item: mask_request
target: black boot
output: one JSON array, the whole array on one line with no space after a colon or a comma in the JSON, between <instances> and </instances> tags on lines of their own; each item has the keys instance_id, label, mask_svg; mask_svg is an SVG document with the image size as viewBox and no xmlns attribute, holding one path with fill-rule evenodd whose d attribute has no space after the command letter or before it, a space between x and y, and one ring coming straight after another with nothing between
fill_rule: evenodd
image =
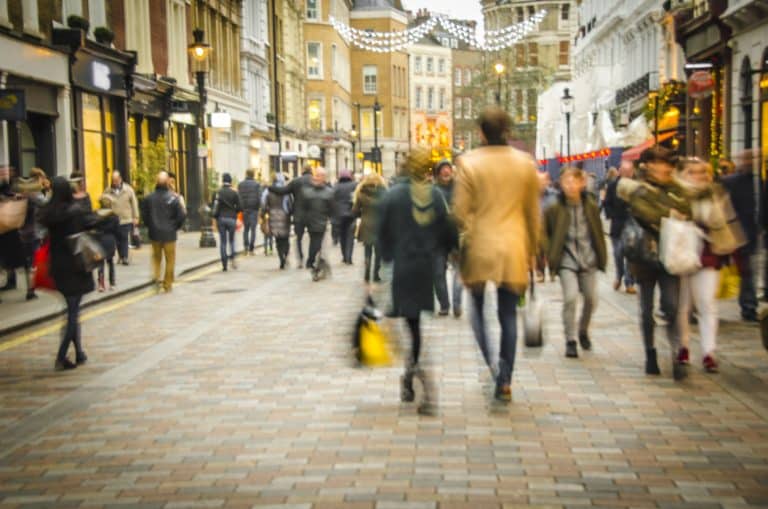
<instances>
[{"instance_id":1,"label":"black boot","mask_svg":"<svg viewBox=\"0 0 768 509\"><path fill-rule=\"evenodd\" d=\"M649 375L660 375L661 373L658 365L657 358L657 352L655 348L646 349L646 362L645 373Z\"/></svg>"},{"instance_id":2,"label":"black boot","mask_svg":"<svg viewBox=\"0 0 768 509\"><path fill-rule=\"evenodd\" d=\"M688 376L687 369L687 365L679 361L678 355L672 355L673 380L680 381L684 379Z\"/></svg>"},{"instance_id":3,"label":"black boot","mask_svg":"<svg viewBox=\"0 0 768 509\"><path fill-rule=\"evenodd\" d=\"M432 383L432 382L425 370L417 366L415 373L421 382L423 389L423 398L416 411L421 415L430 416L436 416L438 412L436 400L436 390Z\"/></svg>"},{"instance_id":4,"label":"black boot","mask_svg":"<svg viewBox=\"0 0 768 509\"><path fill-rule=\"evenodd\" d=\"M401 378L401 401L408 403L415 401L415 392L413 386L413 379L416 372L417 367L415 365L409 364L406 369L405 374Z\"/></svg>"}]
</instances>

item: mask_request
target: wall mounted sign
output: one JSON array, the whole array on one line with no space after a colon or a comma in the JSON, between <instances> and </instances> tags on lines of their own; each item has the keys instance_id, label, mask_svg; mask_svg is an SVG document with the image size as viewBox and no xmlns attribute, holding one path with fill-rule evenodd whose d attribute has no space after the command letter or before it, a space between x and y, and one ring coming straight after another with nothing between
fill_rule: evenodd
<instances>
[{"instance_id":1,"label":"wall mounted sign","mask_svg":"<svg viewBox=\"0 0 768 509\"><path fill-rule=\"evenodd\" d=\"M11 121L22 121L26 120L26 108L24 91L17 89L4 89L0 91L0 120Z\"/></svg>"},{"instance_id":2,"label":"wall mounted sign","mask_svg":"<svg viewBox=\"0 0 768 509\"><path fill-rule=\"evenodd\" d=\"M692 74L688 80L688 95L694 99L703 99L710 96L713 93L715 85L715 78L711 71L705 71L697 71Z\"/></svg>"}]
</instances>

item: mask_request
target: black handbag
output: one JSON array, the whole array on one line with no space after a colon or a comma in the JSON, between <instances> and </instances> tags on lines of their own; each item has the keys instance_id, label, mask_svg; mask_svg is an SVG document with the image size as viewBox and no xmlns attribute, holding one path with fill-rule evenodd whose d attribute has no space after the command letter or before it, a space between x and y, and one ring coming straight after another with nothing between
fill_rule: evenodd
<instances>
[{"instance_id":1,"label":"black handbag","mask_svg":"<svg viewBox=\"0 0 768 509\"><path fill-rule=\"evenodd\" d=\"M67 237L68 243L75 260L76 268L82 272L90 272L96 269L101 262L105 259L105 253L99 241L90 232L80 232Z\"/></svg>"},{"instance_id":2,"label":"black handbag","mask_svg":"<svg viewBox=\"0 0 768 509\"><path fill-rule=\"evenodd\" d=\"M660 265L659 258L658 242L654 237L647 229L640 225L634 217L629 216L621 232L621 242L624 255L630 262L647 265Z\"/></svg>"}]
</instances>

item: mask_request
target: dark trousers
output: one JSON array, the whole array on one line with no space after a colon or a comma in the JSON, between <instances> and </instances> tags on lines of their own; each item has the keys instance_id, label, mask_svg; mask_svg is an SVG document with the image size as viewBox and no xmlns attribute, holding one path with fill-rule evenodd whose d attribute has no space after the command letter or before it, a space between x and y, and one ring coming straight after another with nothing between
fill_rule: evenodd
<instances>
[{"instance_id":1,"label":"dark trousers","mask_svg":"<svg viewBox=\"0 0 768 509\"><path fill-rule=\"evenodd\" d=\"M288 237L276 237L275 241L280 263L281 268L285 266L285 263L289 254L290 243Z\"/></svg>"},{"instance_id":2,"label":"dark trousers","mask_svg":"<svg viewBox=\"0 0 768 509\"><path fill-rule=\"evenodd\" d=\"M270 235L264 235L264 240L263 244L264 248L264 255L268 254L268 252L272 252L274 244L274 236Z\"/></svg>"},{"instance_id":3,"label":"dark trousers","mask_svg":"<svg viewBox=\"0 0 768 509\"><path fill-rule=\"evenodd\" d=\"M222 217L217 220L217 225L220 237L220 255L222 264L224 268L227 268L229 258L230 259L234 260L236 251L235 250L235 243L236 221L234 218L226 218ZM228 243L230 248L230 254L227 253L227 247Z\"/></svg>"},{"instance_id":4,"label":"dark trousers","mask_svg":"<svg viewBox=\"0 0 768 509\"><path fill-rule=\"evenodd\" d=\"M106 262L108 269L108 278L110 286L115 286L115 280L116 282L115 273L115 267L114 258L109 258ZM98 274L99 281L103 281L105 269L105 261L103 260L99 263Z\"/></svg>"},{"instance_id":5,"label":"dark trousers","mask_svg":"<svg viewBox=\"0 0 768 509\"><path fill-rule=\"evenodd\" d=\"M343 261L346 263L352 263L353 250L354 246L354 232L356 219L353 217L344 217L339 220L338 228L339 238L339 242Z\"/></svg>"},{"instance_id":6,"label":"dark trousers","mask_svg":"<svg viewBox=\"0 0 768 509\"><path fill-rule=\"evenodd\" d=\"M296 237L296 242L297 254L299 261L300 266L304 258L304 255L302 245L303 238L306 231L306 225L297 221L294 225L294 229Z\"/></svg>"},{"instance_id":7,"label":"dark trousers","mask_svg":"<svg viewBox=\"0 0 768 509\"><path fill-rule=\"evenodd\" d=\"M307 262L308 267L314 267L316 260L317 256L321 249L324 235L324 232L309 232L310 241Z\"/></svg>"},{"instance_id":8,"label":"dark trousers","mask_svg":"<svg viewBox=\"0 0 768 509\"><path fill-rule=\"evenodd\" d=\"M128 261L129 245L129 241L133 226L130 222L129 224L120 224L119 227L116 238L118 256L120 261Z\"/></svg>"},{"instance_id":9,"label":"dark trousers","mask_svg":"<svg viewBox=\"0 0 768 509\"><path fill-rule=\"evenodd\" d=\"M374 244L369 244L364 244L365 270L364 278L367 283L371 280L371 269L373 269L373 279L378 281L380 278L379 271L380 273L381 260L377 249ZM372 268L371 261L373 257L373 266Z\"/></svg>"},{"instance_id":10,"label":"dark trousers","mask_svg":"<svg viewBox=\"0 0 768 509\"><path fill-rule=\"evenodd\" d=\"M258 210L249 209L244 211L243 212L243 242L244 250L252 253L254 250L256 241L258 221Z\"/></svg>"},{"instance_id":11,"label":"dark trousers","mask_svg":"<svg viewBox=\"0 0 768 509\"><path fill-rule=\"evenodd\" d=\"M655 323L653 315L654 299L654 290L658 283L660 294L661 307L665 313L667 324L666 329L672 355L676 357L678 353L680 343L677 322L680 281L678 277L661 270L652 273L644 274L643 278L639 280L640 290L640 303L641 325L644 343L646 350L654 348L654 335Z\"/></svg>"},{"instance_id":12,"label":"dark trousers","mask_svg":"<svg viewBox=\"0 0 768 509\"><path fill-rule=\"evenodd\" d=\"M626 287L630 287L634 285L634 280L628 266L623 250L623 245L620 236L612 236L611 239L613 250L614 262L616 270L616 275L615 280L620 282L623 280Z\"/></svg>"},{"instance_id":13,"label":"dark trousers","mask_svg":"<svg viewBox=\"0 0 768 509\"><path fill-rule=\"evenodd\" d=\"M411 365L416 365L419 361L421 346L420 316L413 318L406 318L406 322L408 326L411 336L411 359L410 361Z\"/></svg>"},{"instance_id":14,"label":"dark trousers","mask_svg":"<svg viewBox=\"0 0 768 509\"><path fill-rule=\"evenodd\" d=\"M497 287L497 314L501 329L501 346L499 354L498 370L496 370L491 355L487 328L484 316L485 285L478 287L474 287L471 291L473 312L471 318L471 322L475 337L485 360L492 372L497 373L496 385L510 384L515 361L517 332L516 323L516 313L519 296L504 287Z\"/></svg>"},{"instance_id":15,"label":"dark trousers","mask_svg":"<svg viewBox=\"0 0 768 509\"><path fill-rule=\"evenodd\" d=\"M734 256L739 271L740 279L740 289L738 299L742 317L755 317L758 306L755 282L755 276L753 268L754 262L752 254L749 252L738 251Z\"/></svg>"},{"instance_id":16,"label":"dark trousers","mask_svg":"<svg viewBox=\"0 0 768 509\"><path fill-rule=\"evenodd\" d=\"M67 311L67 320L57 355L57 360L65 360L70 343L74 343L76 354L79 356L83 354L83 350L81 342L79 319L80 308L82 295L77 295L73 296L65 296Z\"/></svg>"}]
</instances>

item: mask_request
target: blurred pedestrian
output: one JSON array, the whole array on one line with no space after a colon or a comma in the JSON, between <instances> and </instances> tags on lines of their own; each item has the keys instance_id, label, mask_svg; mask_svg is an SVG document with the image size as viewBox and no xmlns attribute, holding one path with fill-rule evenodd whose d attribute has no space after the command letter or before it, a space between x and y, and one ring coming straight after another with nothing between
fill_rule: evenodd
<instances>
[{"instance_id":1,"label":"blurred pedestrian","mask_svg":"<svg viewBox=\"0 0 768 509\"><path fill-rule=\"evenodd\" d=\"M84 174L79 171L75 171L70 174L69 180L73 190L73 199L77 202L85 209L89 212L93 212L93 204L90 196L86 189Z\"/></svg>"},{"instance_id":2,"label":"blurred pedestrian","mask_svg":"<svg viewBox=\"0 0 768 509\"><path fill-rule=\"evenodd\" d=\"M228 173L222 174L222 187L216 192L213 202L214 203L212 216L216 220L216 224L220 237L220 254L222 266L222 271L227 272L229 264L233 269L237 269L236 260L236 236L237 218L238 214L242 209L239 195L232 187L232 176ZM229 254L227 251L227 246L229 246Z\"/></svg>"},{"instance_id":3,"label":"blurred pedestrian","mask_svg":"<svg viewBox=\"0 0 768 509\"><path fill-rule=\"evenodd\" d=\"M378 226L378 205L387 188L384 180L377 172L370 172L365 175L356 189L353 198L353 213L361 219L358 226L357 239L364 244L364 279L366 283L371 281L380 282L381 257L376 242L376 238Z\"/></svg>"},{"instance_id":4,"label":"blurred pedestrian","mask_svg":"<svg viewBox=\"0 0 768 509\"><path fill-rule=\"evenodd\" d=\"M338 227L339 241L343 264L352 265L356 218L353 212L353 196L357 185L353 179L350 170L342 170L339 177L339 181L334 187L335 216L334 220Z\"/></svg>"},{"instance_id":5,"label":"blurred pedestrian","mask_svg":"<svg viewBox=\"0 0 768 509\"><path fill-rule=\"evenodd\" d=\"M84 270L78 261L70 245L70 236L92 229L99 224L99 219L90 209L90 203L82 199L76 199L70 181L63 177L54 177L52 183L52 195L50 200L41 211L40 220L48 229L50 241L50 273L58 290L65 299L67 311L67 319L56 358L55 370L72 369L87 361L87 355L82 346L79 320L80 306L84 295L94 290L94 284L92 272ZM68 359L67 354L71 342L75 347L75 363Z\"/></svg>"},{"instance_id":6,"label":"blurred pedestrian","mask_svg":"<svg viewBox=\"0 0 768 509\"><path fill-rule=\"evenodd\" d=\"M517 335L516 324L516 310L519 298L525 291L529 280L529 272L534 269L540 234L539 186L534 159L525 153L507 145L511 124L508 114L499 108L489 108L483 112L479 120L482 147L469 152L458 159L453 211L463 242L461 249L461 275L472 296L472 328L485 360L495 379L495 397L502 401L511 401L511 383L515 360ZM501 327L501 345L498 364L492 360L484 313L485 289L488 281L496 285L498 298L498 316Z\"/></svg>"},{"instance_id":7,"label":"blurred pedestrian","mask_svg":"<svg viewBox=\"0 0 768 509\"><path fill-rule=\"evenodd\" d=\"M744 321L757 322L757 297L755 285L754 256L757 248L758 230L756 222L757 210L757 203L752 164L751 160L742 162L738 167L729 160L721 159L719 163L722 184L728 192L743 231L748 242L732 255L739 271L740 279L739 304L741 312L741 317Z\"/></svg>"},{"instance_id":8,"label":"blurred pedestrian","mask_svg":"<svg viewBox=\"0 0 768 509\"><path fill-rule=\"evenodd\" d=\"M537 176L539 180L539 185L540 197L539 201L542 217L550 206L558 200L558 191L552 186L551 177L548 171L538 171ZM536 261L536 268L537 282L542 283L545 281L547 268L548 264L544 245L540 242L537 252ZM553 268L549 268L550 280L554 281L556 272Z\"/></svg>"},{"instance_id":9,"label":"blurred pedestrian","mask_svg":"<svg viewBox=\"0 0 768 509\"><path fill-rule=\"evenodd\" d=\"M259 221L259 211L261 204L261 185L255 178L255 171L249 168L246 172L246 178L238 184L238 192L241 202L243 218L243 246L245 254L253 256L257 237L256 233ZM265 239L265 255L266 253L266 237Z\"/></svg>"},{"instance_id":10,"label":"blurred pedestrian","mask_svg":"<svg viewBox=\"0 0 768 509\"><path fill-rule=\"evenodd\" d=\"M625 291L629 294L635 294L634 279L625 256L621 238L621 234L630 215L627 203L617 197L617 189L620 179L634 179L634 163L628 160L622 160L617 177L608 182L603 203L603 207L606 216L610 221L609 233L613 249L614 264L616 273L613 285L614 290L620 290L623 280Z\"/></svg>"},{"instance_id":11,"label":"blurred pedestrian","mask_svg":"<svg viewBox=\"0 0 768 509\"><path fill-rule=\"evenodd\" d=\"M300 216L310 236L309 250L306 267L315 270L318 255L322 248L323 241L329 221L333 218L335 213L334 192L326 183L326 169L319 167L313 171L310 185L303 188L301 195L300 205L302 209Z\"/></svg>"},{"instance_id":12,"label":"blurred pedestrian","mask_svg":"<svg viewBox=\"0 0 768 509\"><path fill-rule=\"evenodd\" d=\"M290 246L289 240L290 232L292 208L292 196L288 195L279 195L271 191L270 188L265 188L262 195L262 219L267 225L269 233L274 236L280 264L280 270L285 269L288 262L288 258ZM282 173L278 173L274 178L273 185L276 188L282 188L286 186L285 177Z\"/></svg>"},{"instance_id":13,"label":"blurred pedestrian","mask_svg":"<svg viewBox=\"0 0 768 509\"><path fill-rule=\"evenodd\" d=\"M411 335L411 352L401 386L401 399L407 403L416 399L413 384L414 377L420 378L424 387L424 398L419 407L419 413L432 414L436 411L434 390L419 362L422 343L420 316L423 311L429 312L434 310L433 279L435 259L439 252L448 252L456 242L448 218L447 205L441 194L428 180L432 171L431 150L425 147L419 146L411 150L403 167L409 179L393 186L381 200L378 230L378 242L384 262L393 262L392 294L393 316L405 318Z\"/></svg>"},{"instance_id":14,"label":"blurred pedestrian","mask_svg":"<svg viewBox=\"0 0 768 509\"><path fill-rule=\"evenodd\" d=\"M578 358L577 340L583 350L591 350L589 326L598 302L597 287L597 270L605 271L607 253L598 204L594 196L586 190L587 181L584 171L574 167L566 166L561 171L560 183L562 191L557 202L549 207L544 215L544 229L546 238L547 254L550 269L556 271L560 280L563 298L562 318L564 327L566 344L565 357ZM577 330L576 317L577 300L580 293L583 299L581 315Z\"/></svg>"},{"instance_id":15,"label":"blurred pedestrian","mask_svg":"<svg viewBox=\"0 0 768 509\"><path fill-rule=\"evenodd\" d=\"M117 242L118 263L125 265L129 265L129 248L130 236L133 228L138 226L140 216L138 200L132 187L128 183L124 182L120 171L116 170L112 172L111 185L104 192L103 196L108 196L110 199L106 202L111 204L113 211L118 218L119 224Z\"/></svg>"},{"instance_id":16,"label":"blurred pedestrian","mask_svg":"<svg viewBox=\"0 0 768 509\"><path fill-rule=\"evenodd\" d=\"M155 190L145 198L142 204L142 210L144 222L147 226L152 246L152 256L153 276L159 290L171 292L174 279L177 233L182 227L186 218L186 212L177 194L170 190L168 173L163 171L158 173ZM164 276L161 281L160 275L163 258L165 258L165 265Z\"/></svg>"},{"instance_id":17,"label":"blurred pedestrian","mask_svg":"<svg viewBox=\"0 0 768 509\"><path fill-rule=\"evenodd\" d=\"M32 278L32 271L35 252L41 245L46 233L45 228L41 225L37 216L40 209L48 201L44 193L46 188L50 189L50 184L44 172L39 168L32 168L29 178L17 178L16 191L27 200L27 214L23 225L19 230L19 237L21 242L26 285L26 300L32 300L37 298ZM6 286L10 289L17 287L16 270L9 270Z\"/></svg>"},{"instance_id":18,"label":"blurred pedestrian","mask_svg":"<svg viewBox=\"0 0 768 509\"><path fill-rule=\"evenodd\" d=\"M691 195L691 207L693 220L706 235L701 256L701 268L692 274L681 276L678 312L678 321L681 339L681 345L678 361L684 363L689 363L689 344L690 334L689 315L693 302L697 312L702 351L702 363L705 370L711 373L718 372L718 365L715 354L718 325L718 315L716 295L719 281L719 269L727 263L729 254L745 243L746 239L737 219L727 192L718 184L713 182L714 173L710 164L697 158L684 158L678 164L678 176Z\"/></svg>"},{"instance_id":19,"label":"blurred pedestrian","mask_svg":"<svg viewBox=\"0 0 768 509\"><path fill-rule=\"evenodd\" d=\"M454 250L450 251L438 251L435 262L434 287L440 308L439 315L446 316L451 312L451 302L455 318L462 316L462 299L463 287L459 272L458 259ZM454 168L450 161L444 159L438 162L433 169L433 177L436 189L440 192L445 200L450 215L453 200L454 186ZM449 293L447 285L447 270L450 265L452 274L451 281L452 299L449 300Z\"/></svg>"},{"instance_id":20,"label":"blurred pedestrian","mask_svg":"<svg viewBox=\"0 0 768 509\"><path fill-rule=\"evenodd\" d=\"M100 208L96 213L102 219L96 230L100 244L104 253L104 258L100 263L97 272L97 288L100 293L106 291L105 270L105 264L108 269L108 273L109 291L115 290L116 284L116 279L114 257L118 249L120 235L122 235L120 220L119 216L115 211L114 196L106 192L100 199Z\"/></svg>"},{"instance_id":21,"label":"blurred pedestrian","mask_svg":"<svg viewBox=\"0 0 768 509\"><path fill-rule=\"evenodd\" d=\"M301 269L304 261L302 242L304 234L307 230L307 224L304 215L305 208L303 204L304 194L304 189L312 185L312 175L313 171L311 166L306 165L301 176L292 180L285 187L270 186L269 190L281 196L288 194L292 195L294 213L293 217L298 260L298 268ZM309 262L307 262L306 268L311 268Z\"/></svg>"},{"instance_id":22,"label":"blurred pedestrian","mask_svg":"<svg viewBox=\"0 0 768 509\"><path fill-rule=\"evenodd\" d=\"M24 246L22 241L20 228L15 227L0 234L0 268L6 272L7 277L5 285L0 290L1 291L14 290L17 286L15 270L25 265ZM10 168L6 166L0 166L0 203L4 203L10 208L29 210L27 200L13 190ZM14 218L18 217L22 226L27 218L22 217L23 210L18 213Z\"/></svg>"},{"instance_id":23,"label":"blurred pedestrian","mask_svg":"<svg viewBox=\"0 0 768 509\"><path fill-rule=\"evenodd\" d=\"M662 218L669 217L680 219L690 219L691 215L690 204L685 190L674 177L675 165L674 153L664 147L654 146L642 152L639 160L645 169L642 176L642 181L622 178L618 181L617 196L629 204L629 212L649 236L658 244ZM667 335L670 346L673 376L676 381L687 377L686 365L679 361L680 344L678 318L679 290L680 284L679 277L668 273L657 259L650 259L631 264L631 269L640 287L640 306L641 324L646 356L645 374L660 375L654 339L653 297L655 286L659 286L662 309L667 317Z\"/></svg>"}]
</instances>

